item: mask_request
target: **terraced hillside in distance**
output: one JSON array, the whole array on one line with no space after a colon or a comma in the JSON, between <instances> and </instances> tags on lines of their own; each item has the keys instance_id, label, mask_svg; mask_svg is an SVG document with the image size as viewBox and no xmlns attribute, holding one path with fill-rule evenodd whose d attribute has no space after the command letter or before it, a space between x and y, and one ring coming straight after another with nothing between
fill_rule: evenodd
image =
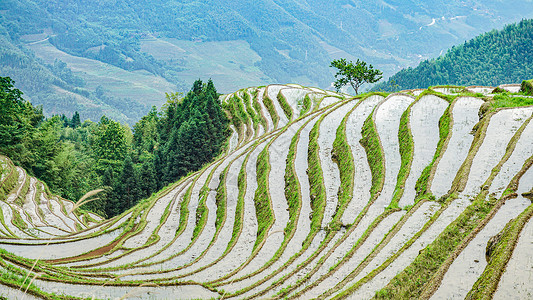
<instances>
[{"instance_id":1,"label":"terraced hillside in distance","mask_svg":"<svg viewBox=\"0 0 533 300\"><path fill-rule=\"evenodd\" d=\"M391 94L375 93L352 96L293 84L246 88L220 98L231 120L232 134L225 151L214 162L170 185L121 215L108 220L80 210L71 202L51 195L44 184L29 176L6 157L0 157L1 190L0 243L0 294L8 298L91 299L263 299L267 298L320 299L420 298L425 299L532 298L533 294L532 278L533 200L533 105L517 84L494 87L467 87L443 86Z\"/></svg>"}]
</instances>

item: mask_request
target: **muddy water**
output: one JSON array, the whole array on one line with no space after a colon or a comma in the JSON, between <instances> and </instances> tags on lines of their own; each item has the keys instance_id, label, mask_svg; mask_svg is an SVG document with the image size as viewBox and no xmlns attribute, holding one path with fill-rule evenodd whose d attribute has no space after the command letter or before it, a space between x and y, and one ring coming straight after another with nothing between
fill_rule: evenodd
<instances>
[{"instance_id":1,"label":"muddy water","mask_svg":"<svg viewBox=\"0 0 533 300\"><path fill-rule=\"evenodd\" d=\"M167 286L155 287L128 287L106 286L93 286L89 287L85 285L66 284L64 283L35 280L34 284L41 289L46 292L57 294L66 294L83 298L89 298L94 297L98 299L118 299L122 297L129 299L189 299L193 298L198 299L210 299L220 297L217 293L212 292L202 286L196 285Z\"/></svg>"},{"instance_id":2,"label":"muddy water","mask_svg":"<svg viewBox=\"0 0 533 300\"><path fill-rule=\"evenodd\" d=\"M408 177L405 183L403 195L399 202L399 206L403 207L414 204L416 194L415 185L423 170L432 160L439 141L439 120L445 110L448 106L448 102L439 97L432 95L426 95L421 98L412 106L409 119L414 148L412 161Z\"/></svg>"},{"instance_id":3,"label":"muddy water","mask_svg":"<svg viewBox=\"0 0 533 300\"><path fill-rule=\"evenodd\" d=\"M532 217L523 228L511 257L500 280L498 287L494 295L494 299L531 299L533 296L533 287L530 282L533 282L533 229L533 219ZM533 187L533 168L530 167L528 171L521 177L517 192L519 201L530 202L527 198L525 200L521 194L530 191Z\"/></svg>"},{"instance_id":4,"label":"muddy water","mask_svg":"<svg viewBox=\"0 0 533 300\"><path fill-rule=\"evenodd\" d=\"M272 117L269 112L266 108L263 102L263 96L265 92L266 88L261 88L259 89L258 90L258 98L257 102L258 102L261 108L262 115L265 117L267 125L268 128L265 128L265 132L270 132L274 130L274 126L273 122Z\"/></svg>"},{"instance_id":5,"label":"muddy water","mask_svg":"<svg viewBox=\"0 0 533 300\"><path fill-rule=\"evenodd\" d=\"M531 201L523 198L508 199L504 205L500 208L496 214L459 255L450 266L443 279L440 286L431 299L461 299L465 297L481 274L485 268L487 264L485 257L486 246L489 239L501 231L510 219L517 217L525 208L531 204Z\"/></svg>"},{"instance_id":6,"label":"muddy water","mask_svg":"<svg viewBox=\"0 0 533 300\"><path fill-rule=\"evenodd\" d=\"M323 108L330 105L334 103L340 102L342 100L338 98L330 96L326 96L320 101L319 108Z\"/></svg>"},{"instance_id":7,"label":"muddy water","mask_svg":"<svg viewBox=\"0 0 533 300\"><path fill-rule=\"evenodd\" d=\"M310 221L309 216L311 212L309 190L309 183L306 171L307 169L307 158L309 139L309 133L319 118L314 118L304 127L300 133L296 151L295 164L295 168L299 183L302 200L301 207L294 235L288 244L286 249L276 261L269 267L260 273L243 281L243 285L250 285L256 282L277 270L285 264L290 258L301 250L302 243L303 243L310 231ZM296 266L294 263L284 268L294 269ZM253 292L247 293L250 295L259 290L255 288Z\"/></svg>"},{"instance_id":8,"label":"muddy water","mask_svg":"<svg viewBox=\"0 0 533 300\"><path fill-rule=\"evenodd\" d=\"M278 101L277 96L280 90L283 89L287 88L287 87L280 85L270 85L269 87L268 85L266 92L268 96L272 101L274 105L277 114L279 118L278 127L279 128L284 127L289 121L282 108Z\"/></svg>"},{"instance_id":9,"label":"muddy water","mask_svg":"<svg viewBox=\"0 0 533 300\"><path fill-rule=\"evenodd\" d=\"M230 129L232 130L232 134L229 141L228 149L228 153L229 153L233 152L236 148L238 143L238 138L239 140L238 134L234 126L232 125L230 125Z\"/></svg>"},{"instance_id":10,"label":"muddy water","mask_svg":"<svg viewBox=\"0 0 533 300\"><path fill-rule=\"evenodd\" d=\"M287 286L296 284L300 280L314 268L316 267L318 262L324 255L328 253L338 240L344 235L346 231L343 228L336 233L332 239L319 254L319 255L305 265L302 269L282 283L279 287L276 287L273 291L279 292L283 288L287 287ZM300 287L303 287L310 283L309 280L301 283ZM325 236L322 231L316 236L319 238L324 238ZM317 245L321 243L321 241L317 241ZM315 241L312 242L315 243Z\"/></svg>"},{"instance_id":11,"label":"muddy water","mask_svg":"<svg viewBox=\"0 0 533 300\"><path fill-rule=\"evenodd\" d=\"M448 192L455 176L461 165L467 157L469 149L474 137L471 133L472 128L478 121L478 111L480 107L484 102L480 99L471 97L464 97L458 99L455 103L452 110L453 120L453 126L450 130L451 136L448 145L437 166L435 174L431 184L431 190L438 199Z\"/></svg>"},{"instance_id":12,"label":"muddy water","mask_svg":"<svg viewBox=\"0 0 533 300\"><path fill-rule=\"evenodd\" d=\"M275 220L263 246L256 257L242 270L231 278L236 279L257 270L270 260L279 248L284 238L284 229L289 221L288 204L285 195L285 182L284 178L286 166L286 161L292 137L308 118L305 118L293 124L282 134L276 138L269 148L270 162L271 169L269 176L269 189ZM229 290L240 289L249 285L248 281L234 282L231 286L226 288Z\"/></svg>"},{"instance_id":13,"label":"muddy water","mask_svg":"<svg viewBox=\"0 0 533 300\"><path fill-rule=\"evenodd\" d=\"M246 192L244 196L244 211L242 220L243 224L240 234L235 245L227 255L213 266L207 269L184 278L183 280L193 280L197 282L205 282L217 279L235 270L248 259L252 252L252 249L255 242L257 231L257 223L254 202L254 196L257 188L256 169L257 160L259 153L266 147L267 142L262 142L250 155L246 167Z\"/></svg>"},{"instance_id":14,"label":"muddy water","mask_svg":"<svg viewBox=\"0 0 533 300\"><path fill-rule=\"evenodd\" d=\"M400 120L403 113L414 100L412 97L401 95L392 95L382 102L375 112L374 118L378 134L383 148L385 159L385 176L384 185L380 195L377 199L374 205L378 206L387 207L392 199L397 179L397 175L400 169L401 161L401 157L399 152L398 135Z\"/></svg>"},{"instance_id":15,"label":"muddy water","mask_svg":"<svg viewBox=\"0 0 533 300\"><path fill-rule=\"evenodd\" d=\"M468 182L463 193L469 196L473 196L479 192L481 186L488 177L493 167L498 163L505 153L507 145L513 136L525 120L530 116L533 111L533 107L528 108L524 108L506 109L499 112L492 116L482 145L474 158L470 172Z\"/></svg>"},{"instance_id":16,"label":"muddy water","mask_svg":"<svg viewBox=\"0 0 533 300\"><path fill-rule=\"evenodd\" d=\"M345 116L357 103L357 101L352 101L337 108L326 116L322 121L320 125L318 140L320 161L323 174L326 196L326 201L323 216L322 227L326 227L331 221L336 213L338 201L338 196L339 188L341 183L338 165L332 160L332 155L333 143L336 137L336 131Z\"/></svg>"},{"instance_id":17,"label":"muddy water","mask_svg":"<svg viewBox=\"0 0 533 300\"><path fill-rule=\"evenodd\" d=\"M353 279L352 284L358 281L382 264L395 253L417 233L420 231L427 222L434 214L438 209L440 205L435 202L426 202L419 207L416 212L413 213L402 227L401 229L369 264L368 266L364 268L360 274ZM356 290L355 293L350 296L351 299L356 299L371 298L377 289L377 286L367 285L366 287ZM380 274L375 277L382 277L382 275Z\"/></svg>"},{"instance_id":18,"label":"muddy water","mask_svg":"<svg viewBox=\"0 0 533 300\"><path fill-rule=\"evenodd\" d=\"M490 190L489 188L490 193L495 193L496 197L499 198L511 180L518 172L522 167L526 159L533 155L533 147L531 147L531 142L533 139L533 122L530 122L524 130L521 135L512 154L502 167L500 171L496 176L491 185Z\"/></svg>"},{"instance_id":19,"label":"muddy water","mask_svg":"<svg viewBox=\"0 0 533 300\"><path fill-rule=\"evenodd\" d=\"M105 245L114 240L120 233L119 231L114 231L111 233L91 238L65 243L54 243L51 241L49 245L43 244L38 244L30 245L32 244L23 245L1 244L0 242L1 247L10 252L23 257L33 259L39 259L48 260L76 256Z\"/></svg>"},{"instance_id":20,"label":"muddy water","mask_svg":"<svg viewBox=\"0 0 533 300\"><path fill-rule=\"evenodd\" d=\"M291 107L293 111L293 118L295 118L299 117L303 102L303 100L307 94L311 93L311 91L307 89L297 88L291 88L287 89L284 89L280 91L281 93L286 99L288 103Z\"/></svg>"},{"instance_id":21,"label":"muddy water","mask_svg":"<svg viewBox=\"0 0 533 300\"><path fill-rule=\"evenodd\" d=\"M349 275L363 260L366 256L370 254L375 247L380 243L383 238L401 218L405 213L405 211L399 211L388 216L376 226L365 241L344 264L340 266L338 270L326 278L315 287L299 298L304 299L308 299L314 295L318 295L333 287L338 283ZM323 266L318 273L314 275L310 282L312 282L328 272L330 267L334 264L328 264L328 266ZM361 230L356 229L360 235L360 237L367 228L361 228ZM342 258L340 254L337 259ZM350 285L346 285L347 288Z\"/></svg>"},{"instance_id":22,"label":"muddy water","mask_svg":"<svg viewBox=\"0 0 533 300\"><path fill-rule=\"evenodd\" d=\"M378 103L384 99L382 96L374 95L361 102L354 110L348 118L346 125L346 139L351 149L354 160L354 167L355 171L353 195L352 199L349 203L341 219L342 223L346 225L354 222L356 217L362 210L370 198L370 190L372 182L372 176L365 151L359 142L362 138L361 130L364 122Z\"/></svg>"},{"instance_id":23,"label":"muddy water","mask_svg":"<svg viewBox=\"0 0 533 300\"><path fill-rule=\"evenodd\" d=\"M363 298L371 298L375 292L383 288L399 273L409 266L419 254L419 252L436 239L441 232L445 228L462 213L462 211L471 203L468 201L458 199L454 201L446 208L432 225L407 249L385 269L372 279L360 287L353 296L359 295Z\"/></svg>"},{"instance_id":24,"label":"muddy water","mask_svg":"<svg viewBox=\"0 0 533 300\"><path fill-rule=\"evenodd\" d=\"M216 210L217 210L215 202L216 191L220 182L220 175L232 160L238 157L246 148L241 148L225 159L215 171L208 185L210 191L206 200L206 204L208 208L208 217L204 229L195 243L191 248L182 254L162 264L153 266L152 268L159 268L170 269L170 266L179 267L192 263L209 247L208 253L200 259L200 264L197 262L188 267L168 273L158 277L168 277L186 274L196 269L200 266L206 265L219 257L226 248L231 236L232 226L226 229L226 236L222 235L217 239L211 248L210 244L213 240L215 232ZM226 182L233 185L234 189L230 188L227 192L229 193L237 191L237 173L229 174ZM236 204L237 193L233 193L234 200L233 209L233 215L228 218L234 217L234 208Z\"/></svg>"}]
</instances>

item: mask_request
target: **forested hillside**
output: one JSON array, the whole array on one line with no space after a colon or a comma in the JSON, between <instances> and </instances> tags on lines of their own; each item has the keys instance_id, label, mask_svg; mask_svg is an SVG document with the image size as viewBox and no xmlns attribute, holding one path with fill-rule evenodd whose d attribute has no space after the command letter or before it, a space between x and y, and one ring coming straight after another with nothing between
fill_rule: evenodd
<instances>
[{"instance_id":1,"label":"forested hillside","mask_svg":"<svg viewBox=\"0 0 533 300\"><path fill-rule=\"evenodd\" d=\"M388 82L376 85L373 90L399 90L417 88L426 88L430 86L446 84L459 85L487 85L496 86L507 82L519 83L533 76L533 18L510 25L499 31L494 30L479 36L461 45L455 46L444 55L436 59L423 61L418 67L403 70L390 77Z\"/></svg>"},{"instance_id":2,"label":"forested hillside","mask_svg":"<svg viewBox=\"0 0 533 300\"><path fill-rule=\"evenodd\" d=\"M229 134L228 121L218 100L218 94L212 81L205 83L198 79L189 93L184 97L177 93L169 95L166 105L160 110L154 108L135 125L133 134L129 126L102 115L98 123L90 121L81 122L79 114L75 112L71 118L61 115L45 118L40 107L35 107L25 99L9 77L0 77L0 154L10 157L14 163L46 183L52 192L68 199L76 200L91 190L104 188L106 192L101 194L100 199L87 204L85 208L109 217L119 214L168 184L199 168L221 152Z\"/></svg>"},{"instance_id":3,"label":"forested hillside","mask_svg":"<svg viewBox=\"0 0 533 300\"><path fill-rule=\"evenodd\" d=\"M45 115L79 112L82 119L99 120L102 115L132 125L148 112L152 105L160 106L164 103L165 93L176 91L185 92L197 78L211 77L221 92L228 92L247 86L292 82L327 88L331 82L332 70L328 67L330 60L343 57L353 60L360 58L372 64L389 76L403 68L416 65L420 60L433 57L452 46L481 33L525 17L533 18L533 2L525 0L501 1L415 1L305 0L260 0L251 4L246 1L155 1L5 0L0 3L0 76L10 76L33 104L42 104Z\"/></svg>"}]
</instances>

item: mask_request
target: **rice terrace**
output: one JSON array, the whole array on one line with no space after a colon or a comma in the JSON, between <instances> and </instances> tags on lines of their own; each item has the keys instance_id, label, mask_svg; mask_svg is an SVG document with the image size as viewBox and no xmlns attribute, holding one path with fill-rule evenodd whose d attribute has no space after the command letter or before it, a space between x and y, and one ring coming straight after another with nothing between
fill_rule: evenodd
<instances>
[{"instance_id":1,"label":"rice terrace","mask_svg":"<svg viewBox=\"0 0 533 300\"><path fill-rule=\"evenodd\" d=\"M440 86L394 93L367 93L356 96L293 84L246 88L219 98L231 121L232 134L223 153L214 162L172 184L118 216L108 219L79 209L76 204L52 194L44 183L32 177L6 157L0 157L0 221L1 296L11 299L267 299L289 298L308 299L386 299L397 298L444 299L533 298L533 204L533 107L531 81L498 86Z\"/></svg>"}]
</instances>

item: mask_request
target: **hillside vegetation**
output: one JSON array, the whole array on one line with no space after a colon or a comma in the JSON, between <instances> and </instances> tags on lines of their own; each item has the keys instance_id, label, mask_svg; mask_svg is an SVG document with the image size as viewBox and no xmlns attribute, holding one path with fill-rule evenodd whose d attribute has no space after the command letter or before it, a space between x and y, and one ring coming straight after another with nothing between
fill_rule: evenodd
<instances>
[{"instance_id":1,"label":"hillside vegetation","mask_svg":"<svg viewBox=\"0 0 533 300\"><path fill-rule=\"evenodd\" d=\"M0 75L12 77L29 100L36 105L43 105L44 115L80 113L81 118L97 121L104 115L120 122L132 125L150 110L152 105L161 106L165 101L165 93L177 91L186 92L197 78L212 77L220 91L227 93L244 86L262 85L277 82L294 82L326 88L330 85L332 72L328 67L330 60L343 57L352 60L361 59L372 64L389 76L404 68L416 65L420 60L435 57L450 47L494 28L500 28L505 24L533 17L533 2L526 0L501 1L497 0L460 2L454 1L374 1L262 0L250 5L248 1L155 1L5 0L0 3Z\"/></svg>"},{"instance_id":2,"label":"hillside vegetation","mask_svg":"<svg viewBox=\"0 0 533 300\"><path fill-rule=\"evenodd\" d=\"M78 111L70 118L64 115L45 118L40 107L35 107L25 99L9 77L0 77L0 154L9 156L14 163L46 183L54 193L69 199L80 199L86 192L103 187L107 190L99 196L99 200L88 203L84 208L107 217L118 215L166 185L201 167L220 154L230 133L227 117L218 101L218 94L211 79L206 84L197 79L189 93L183 97L180 93L170 94L164 107L159 112L155 107L133 127L134 132L127 126L102 115L98 123L87 121L81 122Z\"/></svg>"},{"instance_id":3,"label":"hillside vegetation","mask_svg":"<svg viewBox=\"0 0 533 300\"><path fill-rule=\"evenodd\" d=\"M533 76L533 24L533 19L522 21L516 24L509 25L500 31L494 30L479 36L461 45L453 47L445 54L435 59L423 61L415 68L407 68L390 77L388 81L374 86L373 90L397 90L419 88L426 88L430 86L447 84L458 85L497 85L511 82L518 83Z\"/></svg>"},{"instance_id":4,"label":"hillside vegetation","mask_svg":"<svg viewBox=\"0 0 533 300\"><path fill-rule=\"evenodd\" d=\"M243 89L219 98L230 120L231 136L223 154L196 172L188 174L116 217L103 220L51 195L44 186L5 157L0 157L1 193L0 253L2 295L19 298L26 289L28 294L51 299L140 297L145 298L289 298L316 299L424 298L469 299L514 297L527 298L532 292L529 279L532 275L530 245L532 238L533 147L533 107L518 85L487 87L438 86L425 90L407 90L396 94L368 93L356 97L298 85L271 85ZM186 110L203 85L197 84L183 100L169 102L165 124L179 120L171 114ZM170 144L161 143L158 149L182 147L178 136L188 127L183 124L177 132L168 131ZM143 145L150 147L150 126L145 126ZM172 173L173 162L167 162L157 172ZM197 150L208 151L210 144L195 145Z\"/></svg>"}]
</instances>

